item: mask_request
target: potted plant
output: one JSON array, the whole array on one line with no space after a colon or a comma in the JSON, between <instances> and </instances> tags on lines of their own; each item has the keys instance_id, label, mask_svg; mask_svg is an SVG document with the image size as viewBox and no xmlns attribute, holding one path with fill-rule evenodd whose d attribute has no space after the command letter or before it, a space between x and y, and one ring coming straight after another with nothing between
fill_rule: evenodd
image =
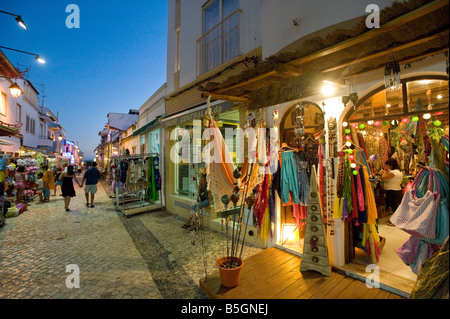
<instances>
[{"instance_id":1,"label":"potted plant","mask_svg":"<svg viewBox=\"0 0 450 319\"><path fill-rule=\"evenodd\" d=\"M240 188L236 185L231 196L225 195L221 198L226 208L224 211L220 212L222 216L222 224L225 217L226 237L226 247L227 251L226 255L216 260L216 265L219 269L219 273L222 285L228 288L236 287L239 283L241 270L244 265L242 257L243 249L245 242L245 238L250 214L248 214L245 223L244 230L242 230L242 224L244 220L245 205L250 209L255 202L255 190L247 197L249 183L245 184L242 190L243 197L240 196ZM233 172L233 176L237 181L241 176L240 167ZM253 169L253 163L247 167L247 176L250 176ZM234 208L226 209L231 200Z\"/></svg>"}]
</instances>

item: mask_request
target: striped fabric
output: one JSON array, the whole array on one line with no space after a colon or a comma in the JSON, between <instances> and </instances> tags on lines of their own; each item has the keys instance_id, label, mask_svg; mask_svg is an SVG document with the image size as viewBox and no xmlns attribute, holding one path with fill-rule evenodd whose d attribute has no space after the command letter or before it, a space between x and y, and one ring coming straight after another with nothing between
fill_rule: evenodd
<instances>
[{"instance_id":1,"label":"striped fabric","mask_svg":"<svg viewBox=\"0 0 450 319\"><path fill-rule=\"evenodd\" d=\"M429 189L421 199L414 196L411 189L406 191L404 196L400 205L393 215L390 220L395 226L414 236L430 239L436 239L436 228L437 210L440 200L440 195L436 193L433 194ZM437 198L435 198L435 194L436 194Z\"/></svg>"}]
</instances>

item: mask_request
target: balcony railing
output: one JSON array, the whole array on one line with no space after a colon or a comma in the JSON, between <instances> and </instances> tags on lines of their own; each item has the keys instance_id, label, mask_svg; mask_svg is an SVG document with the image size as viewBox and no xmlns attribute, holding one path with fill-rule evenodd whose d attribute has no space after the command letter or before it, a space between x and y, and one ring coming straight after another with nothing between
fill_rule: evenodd
<instances>
[{"instance_id":1,"label":"balcony railing","mask_svg":"<svg viewBox=\"0 0 450 319\"><path fill-rule=\"evenodd\" d=\"M240 25L240 9L238 9L197 40L197 76L201 75L223 64L240 55L239 35Z\"/></svg>"}]
</instances>

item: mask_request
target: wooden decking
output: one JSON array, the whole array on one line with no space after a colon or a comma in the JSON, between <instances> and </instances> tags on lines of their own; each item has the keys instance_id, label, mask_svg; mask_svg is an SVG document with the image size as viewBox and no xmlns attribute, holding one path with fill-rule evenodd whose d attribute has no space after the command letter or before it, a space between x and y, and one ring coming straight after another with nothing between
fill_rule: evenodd
<instances>
[{"instance_id":1,"label":"wooden decking","mask_svg":"<svg viewBox=\"0 0 450 319\"><path fill-rule=\"evenodd\" d=\"M245 260L241 273L240 283L237 287L229 289L221 285L218 272L200 280L200 286L210 299L216 299L403 299L403 297L385 290L376 288L367 288L365 282L333 271L331 278L314 271L308 271L300 272L300 257L277 248L271 247Z\"/></svg>"}]
</instances>

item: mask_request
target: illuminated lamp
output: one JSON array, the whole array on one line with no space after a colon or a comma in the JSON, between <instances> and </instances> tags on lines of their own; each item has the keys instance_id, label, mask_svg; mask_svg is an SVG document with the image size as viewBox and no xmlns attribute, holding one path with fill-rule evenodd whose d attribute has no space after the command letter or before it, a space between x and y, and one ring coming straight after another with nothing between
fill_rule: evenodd
<instances>
[{"instance_id":1,"label":"illuminated lamp","mask_svg":"<svg viewBox=\"0 0 450 319\"><path fill-rule=\"evenodd\" d=\"M437 112L434 114L438 116L443 115L444 112L440 111L441 112Z\"/></svg>"},{"instance_id":2,"label":"illuminated lamp","mask_svg":"<svg viewBox=\"0 0 450 319\"><path fill-rule=\"evenodd\" d=\"M365 127L365 124L360 124L359 127L362 131Z\"/></svg>"},{"instance_id":3,"label":"illuminated lamp","mask_svg":"<svg viewBox=\"0 0 450 319\"><path fill-rule=\"evenodd\" d=\"M347 122L343 122L342 125L343 127L347 127L348 125L348 123Z\"/></svg>"},{"instance_id":4,"label":"illuminated lamp","mask_svg":"<svg viewBox=\"0 0 450 319\"><path fill-rule=\"evenodd\" d=\"M63 137L62 135L59 135L58 138L59 141L62 141Z\"/></svg>"},{"instance_id":5,"label":"illuminated lamp","mask_svg":"<svg viewBox=\"0 0 450 319\"><path fill-rule=\"evenodd\" d=\"M347 149L347 153L350 154L354 153L353 152L353 150L351 149Z\"/></svg>"},{"instance_id":6,"label":"illuminated lamp","mask_svg":"<svg viewBox=\"0 0 450 319\"><path fill-rule=\"evenodd\" d=\"M402 123L406 124L407 122L408 124L409 119L407 118L402 118Z\"/></svg>"},{"instance_id":7,"label":"illuminated lamp","mask_svg":"<svg viewBox=\"0 0 450 319\"><path fill-rule=\"evenodd\" d=\"M354 175L358 175L358 174L357 170L353 170L352 174Z\"/></svg>"},{"instance_id":8,"label":"illuminated lamp","mask_svg":"<svg viewBox=\"0 0 450 319\"><path fill-rule=\"evenodd\" d=\"M352 161L354 160L354 155L349 155L348 158L351 162Z\"/></svg>"},{"instance_id":9,"label":"illuminated lamp","mask_svg":"<svg viewBox=\"0 0 450 319\"><path fill-rule=\"evenodd\" d=\"M442 121L436 120L433 122L433 125L437 127L440 126L441 126L442 123L440 122Z\"/></svg>"},{"instance_id":10,"label":"illuminated lamp","mask_svg":"<svg viewBox=\"0 0 450 319\"><path fill-rule=\"evenodd\" d=\"M17 83L14 83L9 87L10 93L14 98L18 98L23 92Z\"/></svg>"},{"instance_id":11,"label":"illuminated lamp","mask_svg":"<svg viewBox=\"0 0 450 319\"><path fill-rule=\"evenodd\" d=\"M411 120L414 122L418 122L419 121L419 117L417 116L413 116Z\"/></svg>"},{"instance_id":12,"label":"illuminated lamp","mask_svg":"<svg viewBox=\"0 0 450 319\"><path fill-rule=\"evenodd\" d=\"M368 125L373 125L374 123L374 121L372 120L370 120L368 121L367 122Z\"/></svg>"},{"instance_id":13,"label":"illuminated lamp","mask_svg":"<svg viewBox=\"0 0 450 319\"><path fill-rule=\"evenodd\" d=\"M423 119L427 120L431 118L431 114L429 113L427 113L423 115Z\"/></svg>"},{"instance_id":14,"label":"illuminated lamp","mask_svg":"<svg viewBox=\"0 0 450 319\"><path fill-rule=\"evenodd\" d=\"M351 163L350 166L350 167L354 169L355 167L356 169L356 164L355 163Z\"/></svg>"},{"instance_id":15,"label":"illuminated lamp","mask_svg":"<svg viewBox=\"0 0 450 319\"><path fill-rule=\"evenodd\" d=\"M352 126L353 128L357 128L358 124L357 123L353 123Z\"/></svg>"},{"instance_id":16,"label":"illuminated lamp","mask_svg":"<svg viewBox=\"0 0 450 319\"><path fill-rule=\"evenodd\" d=\"M348 141L351 140L351 136L348 135L344 138Z\"/></svg>"},{"instance_id":17,"label":"illuminated lamp","mask_svg":"<svg viewBox=\"0 0 450 319\"><path fill-rule=\"evenodd\" d=\"M383 126L386 126L390 123L388 121L383 121Z\"/></svg>"},{"instance_id":18,"label":"illuminated lamp","mask_svg":"<svg viewBox=\"0 0 450 319\"><path fill-rule=\"evenodd\" d=\"M350 129L346 129L345 132L347 134L348 134L352 131Z\"/></svg>"},{"instance_id":19,"label":"illuminated lamp","mask_svg":"<svg viewBox=\"0 0 450 319\"><path fill-rule=\"evenodd\" d=\"M379 121L375 121L374 124L374 126L379 127L381 124L381 122Z\"/></svg>"},{"instance_id":20,"label":"illuminated lamp","mask_svg":"<svg viewBox=\"0 0 450 319\"><path fill-rule=\"evenodd\" d=\"M282 245L298 245L299 243L299 237L298 226L295 224L282 224Z\"/></svg>"},{"instance_id":21,"label":"illuminated lamp","mask_svg":"<svg viewBox=\"0 0 450 319\"><path fill-rule=\"evenodd\" d=\"M440 93L437 97L437 99L442 99L443 97Z\"/></svg>"},{"instance_id":22,"label":"illuminated lamp","mask_svg":"<svg viewBox=\"0 0 450 319\"><path fill-rule=\"evenodd\" d=\"M352 145L350 141L348 141L344 144L348 147L350 147Z\"/></svg>"}]
</instances>

